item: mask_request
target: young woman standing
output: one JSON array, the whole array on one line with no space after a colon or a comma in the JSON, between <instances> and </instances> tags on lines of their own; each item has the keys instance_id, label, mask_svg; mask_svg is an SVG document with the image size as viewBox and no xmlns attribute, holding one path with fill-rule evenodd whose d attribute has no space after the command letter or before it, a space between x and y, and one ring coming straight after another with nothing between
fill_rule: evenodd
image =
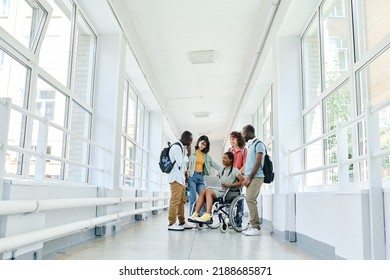
<instances>
[{"instance_id":1,"label":"young woman standing","mask_svg":"<svg viewBox=\"0 0 390 280\"><path fill-rule=\"evenodd\" d=\"M189 164L189 176L188 180L189 196L189 213L191 214L192 209L197 197L200 193L205 187L205 184L203 176L211 174L211 167L218 171L221 168L208 154L210 147L210 143L208 137L202 134L197 141L194 152L191 156Z\"/></svg>"},{"instance_id":2,"label":"young woman standing","mask_svg":"<svg viewBox=\"0 0 390 280\"><path fill-rule=\"evenodd\" d=\"M241 171L242 174L244 174L245 164L246 159L247 155L247 148L245 148L246 143L241 133L236 131L232 131L230 134L230 139L229 137L231 147L227 150L233 153L234 157L234 161L233 166Z\"/></svg>"}]
</instances>

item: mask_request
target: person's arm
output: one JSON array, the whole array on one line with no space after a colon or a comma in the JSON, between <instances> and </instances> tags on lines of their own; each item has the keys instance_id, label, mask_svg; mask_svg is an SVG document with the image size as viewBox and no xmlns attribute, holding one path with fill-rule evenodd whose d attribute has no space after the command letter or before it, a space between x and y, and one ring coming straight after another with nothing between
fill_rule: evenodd
<instances>
[{"instance_id":1,"label":"person's arm","mask_svg":"<svg viewBox=\"0 0 390 280\"><path fill-rule=\"evenodd\" d=\"M218 164L209 156L210 160L210 166L216 170L219 171L222 167Z\"/></svg>"},{"instance_id":2,"label":"person's arm","mask_svg":"<svg viewBox=\"0 0 390 280\"><path fill-rule=\"evenodd\" d=\"M223 184L223 187L229 188L232 187L241 187L244 180L243 176L240 174L238 174L237 179L240 181L230 184Z\"/></svg>"},{"instance_id":3,"label":"person's arm","mask_svg":"<svg viewBox=\"0 0 390 280\"><path fill-rule=\"evenodd\" d=\"M176 161L176 164L180 167L182 166L184 158L183 159L183 154L181 146L180 146L176 144L172 146L171 151L172 149L173 158L171 158L172 162Z\"/></svg>"},{"instance_id":4,"label":"person's arm","mask_svg":"<svg viewBox=\"0 0 390 280\"><path fill-rule=\"evenodd\" d=\"M256 162L251 172L248 177L244 180L243 185L244 186L248 187L248 186L261 166L262 162L263 153L261 152L257 152L256 155Z\"/></svg>"},{"instance_id":5,"label":"person's arm","mask_svg":"<svg viewBox=\"0 0 390 280\"><path fill-rule=\"evenodd\" d=\"M243 175L245 172L245 165L247 156L248 150L245 146L244 148L243 161L242 160L243 165L240 170Z\"/></svg>"}]
</instances>

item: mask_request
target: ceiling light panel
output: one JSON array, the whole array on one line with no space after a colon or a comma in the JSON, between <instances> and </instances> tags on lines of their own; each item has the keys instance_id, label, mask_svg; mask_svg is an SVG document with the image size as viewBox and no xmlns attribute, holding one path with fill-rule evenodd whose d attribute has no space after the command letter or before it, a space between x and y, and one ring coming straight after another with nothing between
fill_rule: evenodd
<instances>
[{"instance_id":1,"label":"ceiling light panel","mask_svg":"<svg viewBox=\"0 0 390 280\"><path fill-rule=\"evenodd\" d=\"M205 50L201 51L195 51L189 52L189 54L190 60L192 64L197 64L214 63L214 58L215 50Z\"/></svg>"}]
</instances>

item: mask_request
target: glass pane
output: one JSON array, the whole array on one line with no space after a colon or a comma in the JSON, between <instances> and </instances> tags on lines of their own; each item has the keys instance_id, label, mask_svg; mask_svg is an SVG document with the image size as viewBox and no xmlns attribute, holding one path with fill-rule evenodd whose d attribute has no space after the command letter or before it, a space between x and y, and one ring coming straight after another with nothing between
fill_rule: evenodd
<instances>
[{"instance_id":1,"label":"glass pane","mask_svg":"<svg viewBox=\"0 0 390 280\"><path fill-rule=\"evenodd\" d=\"M389 106L379 111L379 115L380 137L380 141L381 149L386 149L390 148L390 108ZM390 176L390 156L383 156L382 159L382 177L385 178L389 178Z\"/></svg>"},{"instance_id":2,"label":"glass pane","mask_svg":"<svg viewBox=\"0 0 390 280\"><path fill-rule=\"evenodd\" d=\"M56 122L58 125L65 126L67 97L59 91L58 91L53 87L44 81L38 78L37 91L37 98L35 101L35 110L37 114L43 117L47 117L51 121Z\"/></svg>"},{"instance_id":3,"label":"glass pane","mask_svg":"<svg viewBox=\"0 0 390 280\"><path fill-rule=\"evenodd\" d=\"M144 151L143 152L143 160L142 177L142 188L145 189L147 188L148 170L147 171L148 162L148 153Z\"/></svg>"},{"instance_id":4,"label":"glass pane","mask_svg":"<svg viewBox=\"0 0 390 280\"><path fill-rule=\"evenodd\" d=\"M349 90L349 82L340 87L334 92L327 96L324 101L325 111L325 132L332 130L337 126L338 122L342 123L349 122L351 115L351 98Z\"/></svg>"},{"instance_id":5,"label":"glass pane","mask_svg":"<svg viewBox=\"0 0 390 280\"><path fill-rule=\"evenodd\" d=\"M365 54L382 40L386 36L389 34L390 26L390 17L388 16L390 13L390 1L386 0L357 0L353 2L356 3L356 8L357 16L355 17L356 21L355 25L357 26L357 40L356 44L358 47L358 56L361 57Z\"/></svg>"},{"instance_id":6,"label":"glass pane","mask_svg":"<svg viewBox=\"0 0 390 280\"><path fill-rule=\"evenodd\" d=\"M126 132L126 131L127 123L126 125L127 118L127 114L128 108L127 110L128 101L127 103L128 95L128 82L129 81L125 80L124 87L124 93L123 91L124 97L123 107L122 122L122 132Z\"/></svg>"},{"instance_id":7,"label":"glass pane","mask_svg":"<svg viewBox=\"0 0 390 280\"><path fill-rule=\"evenodd\" d=\"M24 0L2 0L0 3L0 26L3 28L11 35L26 47L32 49L39 33L42 26L43 21L47 13L38 5L36 1L32 0L28 1Z\"/></svg>"},{"instance_id":8,"label":"glass pane","mask_svg":"<svg viewBox=\"0 0 390 280\"><path fill-rule=\"evenodd\" d=\"M304 178L305 186L315 186L322 185L323 183L323 179L324 173L321 171L317 171L319 172L314 172L306 174L305 174Z\"/></svg>"},{"instance_id":9,"label":"glass pane","mask_svg":"<svg viewBox=\"0 0 390 280\"><path fill-rule=\"evenodd\" d=\"M84 182L86 183L87 182L88 174L88 170L87 168L75 165L66 164L67 170L65 176L65 180L70 181Z\"/></svg>"},{"instance_id":10,"label":"glass pane","mask_svg":"<svg viewBox=\"0 0 390 280\"><path fill-rule=\"evenodd\" d=\"M137 139L138 143L143 143L143 139L144 119L144 105L139 101L138 100L137 115Z\"/></svg>"},{"instance_id":11,"label":"glass pane","mask_svg":"<svg viewBox=\"0 0 390 280\"><path fill-rule=\"evenodd\" d=\"M47 160L46 164L45 173L45 177L48 178L59 180L61 177L61 172L62 166L61 162L52 160Z\"/></svg>"},{"instance_id":12,"label":"glass pane","mask_svg":"<svg viewBox=\"0 0 390 280\"><path fill-rule=\"evenodd\" d=\"M126 146L125 157L128 159L134 160L135 156L135 147L133 143L128 140L126 142Z\"/></svg>"},{"instance_id":13,"label":"glass pane","mask_svg":"<svg viewBox=\"0 0 390 280\"><path fill-rule=\"evenodd\" d=\"M12 151L7 150L6 153L5 172L6 174L21 175L21 171L22 158L22 154L17 153Z\"/></svg>"},{"instance_id":14,"label":"glass pane","mask_svg":"<svg viewBox=\"0 0 390 280\"><path fill-rule=\"evenodd\" d=\"M135 178L138 179L141 179L142 177L142 162L143 152L141 148L137 147L136 148L136 156L135 173ZM141 185L140 184L136 187L141 187ZM139 183L141 183L141 182L142 181L138 180ZM136 183L137 183L137 181L136 179Z\"/></svg>"},{"instance_id":15,"label":"glass pane","mask_svg":"<svg viewBox=\"0 0 390 280\"><path fill-rule=\"evenodd\" d=\"M64 138L64 134L62 131L57 129L50 126L49 125L48 134L48 154L58 157L63 157Z\"/></svg>"},{"instance_id":16,"label":"glass pane","mask_svg":"<svg viewBox=\"0 0 390 280\"><path fill-rule=\"evenodd\" d=\"M322 123L321 109L319 105L317 105L317 106L304 116L304 122L305 138L305 142L309 142L309 141L318 137L322 134L322 128L321 121Z\"/></svg>"},{"instance_id":17,"label":"glass pane","mask_svg":"<svg viewBox=\"0 0 390 280\"><path fill-rule=\"evenodd\" d=\"M7 144L11 146L24 147L25 127L26 116L12 109L10 117L10 124L8 132L8 139ZM22 173L23 154L21 154L7 150L6 151L6 160L5 167L6 173L10 174L14 174L21 175Z\"/></svg>"},{"instance_id":18,"label":"glass pane","mask_svg":"<svg viewBox=\"0 0 390 280\"><path fill-rule=\"evenodd\" d=\"M267 117L270 113L271 115L272 108L271 95L270 90L266 95L264 99L264 117Z\"/></svg>"},{"instance_id":19,"label":"glass pane","mask_svg":"<svg viewBox=\"0 0 390 280\"><path fill-rule=\"evenodd\" d=\"M89 164L89 144L77 137L69 135L69 150L68 152L69 156L69 160L80 163L85 164ZM68 165L67 171L67 175L66 179L73 180L77 181L78 180L85 182L87 177L87 169L76 165Z\"/></svg>"},{"instance_id":20,"label":"glass pane","mask_svg":"<svg viewBox=\"0 0 390 280\"><path fill-rule=\"evenodd\" d=\"M91 114L76 102L74 101L72 102L71 121L71 130L81 136L89 140L90 132Z\"/></svg>"},{"instance_id":21,"label":"glass pane","mask_svg":"<svg viewBox=\"0 0 390 280\"><path fill-rule=\"evenodd\" d=\"M126 132L131 138L135 140L135 136L136 122L135 124L136 118L137 98L130 86L128 94L128 98L127 103L128 101L127 118L127 128Z\"/></svg>"},{"instance_id":22,"label":"glass pane","mask_svg":"<svg viewBox=\"0 0 390 280\"><path fill-rule=\"evenodd\" d=\"M341 74L347 72L349 63L348 58L350 51L350 45L349 41L351 36L351 32L349 27L350 19L349 7L346 0L326 0L321 8L323 23L323 43L325 75L325 86L327 87L339 78Z\"/></svg>"},{"instance_id":23,"label":"glass pane","mask_svg":"<svg viewBox=\"0 0 390 280\"><path fill-rule=\"evenodd\" d=\"M390 76L390 49L387 49L386 51L373 61L359 73L360 91L360 97L362 105L368 104L373 106L378 105L385 101L389 99L390 85L388 81L388 77ZM360 109L365 113L365 107Z\"/></svg>"},{"instance_id":24,"label":"glass pane","mask_svg":"<svg viewBox=\"0 0 390 280\"><path fill-rule=\"evenodd\" d=\"M302 44L303 74L304 84L303 82L304 98L304 107L309 106L316 98L320 94L321 90L321 77L320 56L319 33L319 27L318 18L319 17L315 16L312 22L309 26L302 39Z\"/></svg>"},{"instance_id":25,"label":"glass pane","mask_svg":"<svg viewBox=\"0 0 390 280\"><path fill-rule=\"evenodd\" d=\"M145 108L144 123L144 129L143 146L147 149L148 149L149 139L149 113Z\"/></svg>"},{"instance_id":26,"label":"glass pane","mask_svg":"<svg viewBox=\"0 0 390 280\"><path fill-rule=\"evenodd\" d=\"M12 99L12 103L22 107L26 108L27 104L26 82L29 73L29 69L24 66L0 49L0 56L2 59L0 66L0 97L8 97Z\"/></svg>"},{"instance_id":27,"label":"glass pane","mask_svg":"<svg viewBox=\"0 0 390 280\"><path fill-rule=\"evenodd\" d=\"M89 105L92 105L92 98L91 100L92 92L93 70L94 63L96 39L95 35L92 31L89 26L85 21L83 17L79 14L76 33L76 59L74 77L74 94Z\"/></svg>"},{"instance_id":28,"label":"glass pane","mask_svg":"<svg viewBox=\"0 0 390 280\"><path fill-rule=\"evenodd\" d=\"M264 139L263 122L264 122L263 111L263 104L261 104L258 109L257 113L258 121L257 119L258 126L257 134L258 139Z\"/></svg>"},{"instance_id":29,"label":"glass pane","mask_svg":"<svg viewBox=\"0 0 390 280\"><path fill-rule=\"evenodd\" d=\"M40 66L65 86L67 86L68 73L69 69L70 48L71 42L70 40L71 36L71 22L73 7L71 3L67 0L62 1L60 7L55 3L58 1L51 0L47 0L53 10L40 52Z\"/></svg>"}]
</instances>

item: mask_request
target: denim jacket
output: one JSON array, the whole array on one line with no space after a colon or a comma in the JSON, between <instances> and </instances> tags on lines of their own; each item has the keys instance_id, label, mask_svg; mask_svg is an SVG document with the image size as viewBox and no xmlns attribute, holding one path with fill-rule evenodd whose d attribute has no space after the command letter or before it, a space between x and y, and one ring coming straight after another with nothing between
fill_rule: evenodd
<instances>
[{"instance_id":1,"label":"denim jacket","mask_svg":"<svg viewBox=\"0 0 390 280\"><path fill-rule=\"evenodd\" d=\"M203 167L203 171L204 175L210 175L211 173L211 167L218 171L221 169L221 166L216 163L208 154L204 154L204 160L205 162ZM196 157L196 153L194 152L191 156L189 164L189 176L191 177L193 176L195 171Z\"/></svg>"}]
</instances>

